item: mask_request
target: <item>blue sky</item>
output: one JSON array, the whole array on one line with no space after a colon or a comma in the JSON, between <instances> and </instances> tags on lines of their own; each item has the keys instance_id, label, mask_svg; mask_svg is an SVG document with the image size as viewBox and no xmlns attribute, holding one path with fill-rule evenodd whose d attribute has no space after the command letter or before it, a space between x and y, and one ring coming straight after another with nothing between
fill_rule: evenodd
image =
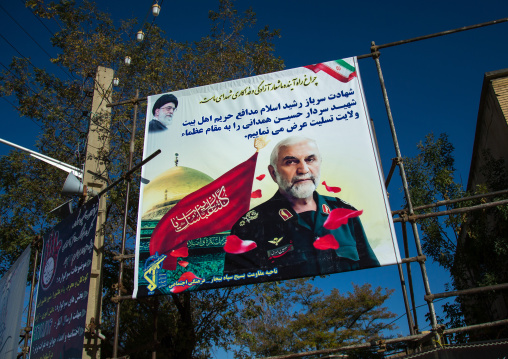
<instances>
[{"instance_id":1,"label":"blue sky","mask_svg":"<svg viewBox=\"0 0 508 359\"><path fill-rule=\"evenodd\" d=\"M416 154L416 145L428 133L447 133L455 147L459 180L466 185L472 151L475 127L484 73L508 67L508 49L506 45L508 22L497 25L381 50L380 60L403 157ZM251 5L258 16L258 27L268 24L272 28L280 28L282 37L276 40L276 55L281 57L289 68L369 53L372 40L378 45L508 17L508 2L496 0L474 1L359 1L352 3L325 1L318 2L259 0L255 2L237 1L237 8L244 9ZM2 2L0 10L0 64L7 66L13 56L20 56L5 40L9 41L24 56L29 57L34 64L62 74L58 68L50 63L49 58L20 28L7 14L4 9L52 56L58 54L49 41L49 33L43 26L19 0ZM172 39L179 41L194 41L207 34L209 28L208 9L216 9L216 1L198 0L190 2L163 2L161 13L156 21ZM388 172L395 153L374 61L369 58L360 60L360 69L370 114L374 122L384 170ZM367 282L396 290L387 304L390 310L398 314L405 313L396 266L383 268L335 275L316 281L325 289L336 287L343 291L350 291L352 282L362 284ZM20 118L9 103L1 99L0 104L0 137L33 150L39 129L29 118ZM129 1L111 0L100 2L99 8L112 14L115 20L136 17L142 23L151 5L151 1ZM450 278L430 260L427 264L432 292L444 292L444 285ZM392 210L401 208L401 182L395 175L388 189ZM424 292L419 267L412 264L417 304L425 304L423 298ZM397 320L400 329L395 332L405 335L409 334L406 319ZM418 313L420 328L425 328L423 306ZM53 31L58 31L58 24L45 20L45 24ZM0 157L11 149L0 143ZM413 247L410 255L417 255ZM62 183L67 175L62 172ZM403 253L400 233L400 249Z\"/></svg>"}]
</instances>

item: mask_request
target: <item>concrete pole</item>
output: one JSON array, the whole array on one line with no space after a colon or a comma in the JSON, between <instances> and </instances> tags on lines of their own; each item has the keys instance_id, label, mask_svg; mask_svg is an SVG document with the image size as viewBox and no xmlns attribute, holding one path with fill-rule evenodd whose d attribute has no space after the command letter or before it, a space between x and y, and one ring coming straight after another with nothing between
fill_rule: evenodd
<instances>
[{"instance_id":1,"label":"concrete pole","mask_svg":"<svg viewBox=\"0 0 508 359\"><path fill-rule=\"evenodd\" d=\"M114 70L99 66L97 70L94 86L92 105L88 135L85 167L83 181L85 196L88 188L99 192L108 185L105 181L94 176L87 172L89 170L100 175L104 178L108 178L104 159L109 151L111 111L106 105L112 101L112 85ZM88 330L85 335L82 358L91 358L96 359L100 358L100 339L96 330L101 323L102 297L102 270L104 243L103 227L105 223L106 207L106 195L100 199L91 271L86 322Z\"/></svg>"}]
</instances>

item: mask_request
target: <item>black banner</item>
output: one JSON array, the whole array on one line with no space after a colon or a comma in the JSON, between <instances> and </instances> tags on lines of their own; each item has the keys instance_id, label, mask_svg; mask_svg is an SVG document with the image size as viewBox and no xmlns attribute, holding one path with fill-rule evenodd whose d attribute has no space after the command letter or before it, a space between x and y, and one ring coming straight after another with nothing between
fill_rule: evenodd
<instances>
[{"instance_id":1,"label":"black banner","mask_svg":"<svg viewBox=\"0 0 508 359\"><path fill-rule=\"evenodd\" d=\"M31 358L81 358L82 354L86 320L86 316L93 249L96 228L99 198L95 197L80 208L78 212L68 217L52 229L44 238L44 247L41 265L39 273L39 284L33 333L32 335Z\"/></svg>"}]
</instances>

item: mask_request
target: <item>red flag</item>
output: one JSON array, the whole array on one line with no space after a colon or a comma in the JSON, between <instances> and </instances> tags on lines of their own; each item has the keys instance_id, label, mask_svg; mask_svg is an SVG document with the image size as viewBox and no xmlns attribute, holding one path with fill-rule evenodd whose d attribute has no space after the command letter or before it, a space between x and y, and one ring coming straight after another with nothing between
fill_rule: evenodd
<instances>
[{"instance_id":1,"label":"red flag","mask_svg":"<svg viewBox=\"0 0 508 359\"><path fill-rule=\"evenodd\" d=\"M181 249L187 247L187 241L198 238L207 236L230 229L239 218L249 210L250 201L255 169L258 153L256 152L251 158L232 169L211 183L183 198L168 212L159 221L152 234L149 247L150 255L159 254L166 254L167 256L163 263L163 269L175 270L177 265L177 257L170 255L173 250L177 253L182 253Z\"/></svg>"}]
</instances>

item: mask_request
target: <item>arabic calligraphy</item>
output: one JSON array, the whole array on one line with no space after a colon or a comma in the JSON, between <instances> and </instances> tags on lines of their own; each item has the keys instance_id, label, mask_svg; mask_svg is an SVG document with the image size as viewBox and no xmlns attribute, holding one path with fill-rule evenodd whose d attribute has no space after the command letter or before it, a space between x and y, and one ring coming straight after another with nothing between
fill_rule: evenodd
<instances>
[{"instance_id":1,"label":"arabic calligraphy","mask_svg":"<svg viewBox=\"0 0 508 359\"><path fill-rule=\"evenodd\" d=\"M169 289L171 289L175 287L188 286L193 286L193 285L205 283L205 279L200 278L196 278L189 281L190 280L177 281L174 283L166 287Z\"/></svg>"},{"instance_id":2,"label":"arabic calligraphy","mask_svg":"<svg viewBox=\"0 0 508 359\"><path fill-rule=\"evenodd\" d=\"M357 101L349 96L354 96L355 92L351 89L347 91L342 91L318 98L309 97L301 101L294 100L287 103L277 103L267 104L257 108L243 108L235 114L231 113L217 116L205 115L198 119L187 120L183 122L184 130L181 136L208 135L224 131L244 132L243 137L248 140L270 134L274 136L281 134L301 131L308 126L321 126L338 121L358 120L361 114L355 110Z\"/></svg>"},{"instance_id":3,"label":"arabic calligraphy","mask_svg":"<svg viewBox=\"0 0 508 359\"><path fill-rule=\"evenodd\" d=\"M35 359L58 357L64 348L82 348L86 322L86 313L88 301L90 277L94 274L91 270L98 210L98 198L84 205L70 222L64 223L59 231L63 246L60 249L60 259L55 262L55 279L50 287L46 291L39 290L36 308L31 350L31 357Z\"/></svg>"},{"instance_id":4,"label":"arabic calligraphy","mask_svg":"<svg viewBox=\"0 0 508 359\"><path fill-rule=\"evenodd\" d=\"M214 276L209 280L205 282L207 283L219 283L224 281L239 280L243 280L247 278L257 278L263 276L270 276L278 273L278 268L274 268L271 270L262 271L264 270L258 270L255 272L250 272L242 274L228 275L228 274L221 276Z\"/></svg>"},{"instance_id":5,"label":"arabic calligraphy","mask_svg":"<svg viewBox=\"0 0 508 359\"><path fill-rule=\"evenodd\" d=\"M214 95L208 98L205 98L199 102L204 103L211 101L218 103L225 100L234 100L239 97L253 95L258 95L265 92L274 91L281 89L288 89L294 90L295 87L302 86L306 87L312 84L318 86L317 76L308 77L305 74L303 78L295 78L291 79L284 83L279 79L278 79L276 83L266 82L262 80L257 87L248 86L239 91L233 92L232 88L227 94L225 93L218 95Z\"/></svg>"},{"instance_id":6,"label":"arabic calligraphy","mask_svg":"<svg viewBox=\"0 0 508 359\"><path fill-rule=\"evenodd\" d=\"M73 328L74 329L66 331L55 338L48 339L36 344L37 345L32 345L31 349L34 354L42 350L46 349L50 349L54 347L57 343L66 342L77 336L84 336L85 328L81 326ZM48 357L51 358L52 356Z\"/></svg>"},{"instance_id":7,"label":"arabic calligraphy","mask_svg":"<svg viewBox=\"0 0 508 359\"><path fill-rule=\"evenodd\" d=\"M201 220L208 218L212 214L220 210L229 204L229 199L227 196L225 186L220 187L222 188L216 190L215 193L202 203L195 206L195 208L191 209L186 212L171 218L171 222L175 228L176 233L186 229L191 225Z\"/></svg>"}]
</instances>

